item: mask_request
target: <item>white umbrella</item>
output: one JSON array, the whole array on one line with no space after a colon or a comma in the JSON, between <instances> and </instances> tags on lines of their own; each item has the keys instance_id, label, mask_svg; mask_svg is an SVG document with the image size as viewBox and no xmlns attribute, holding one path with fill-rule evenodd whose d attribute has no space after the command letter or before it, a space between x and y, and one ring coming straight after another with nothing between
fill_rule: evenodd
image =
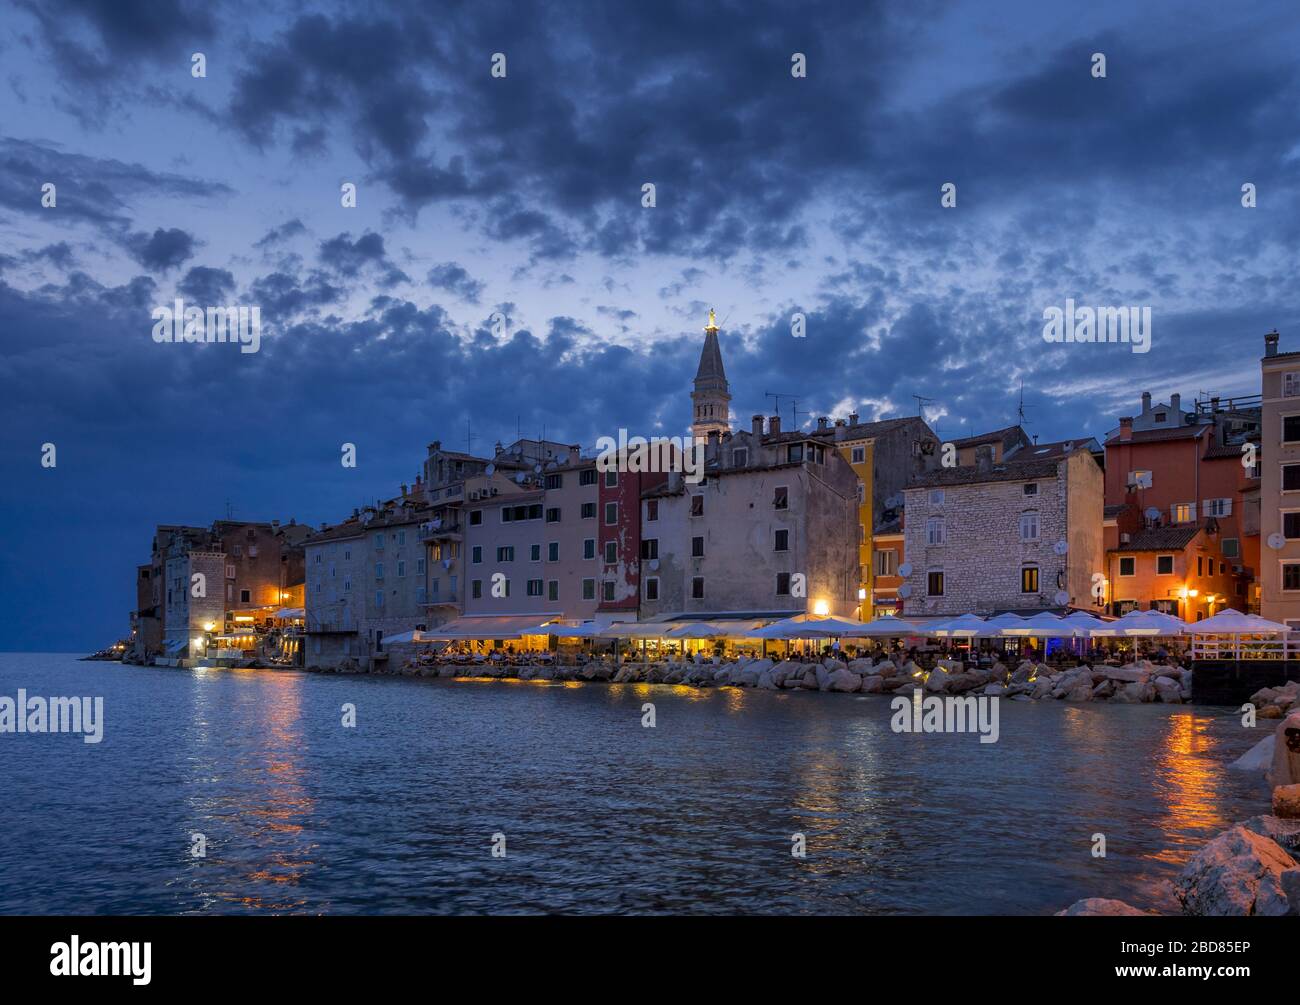
<instances>
[{"instance_id":1,"label":"white umbrella","mask_svg":"<svg viewBox=\"0 0 1300 1005\"><path fill-rule=\"evenodd\" d=\"M1105 627L1091 630L1093 634L1119 634L1127 636L1177 636L1185 633L1189 626L1180 619L1162 612L1150 611L1134 611Z\"/></svg>"},{"instance_id":2,"label":"white umbrella","mask_svg":"<svg viewBox=\"0 0 1300 1005\"><path fill-rule=\"evenodd\" d=\"M1013 613L1008 612L987 619L986 623L989 628L1001 630L1011 628L1022 627L1026 624L1026 619Z\"/></svg>"},{"instance_id":3,"label":"white umbrella","mask_svg":"<svg viewBox=\"0 0 1300 1005\"><path fill-rule=\"evenodd\" d=\"M639 623L635 621L624 623L615 623L597 633L598 637L609 638L644 639L656 639L666 637L668 631L674 626L670 623L662 622Z\"/></svg>"},{"instance_id":4,"label":"white umbrella","mask_svg":"<svg viewBox=\"0 0 1300 1005\"><path fill-rule=\"evenodd\" d=\"M541 633L552 637L573 638L590 638L607 637L606 632L599 629L593 624L569 625L561 623L553 623L545 626Z\"/></svg>"},{"instance_id":5,"label":"white umbrella","mask_svg":"<svg viewBox=\"0 0 1300 1005\"><path fill-rule=\"evenodd\" d=\"M928 627L924 631L930 634L943 637L970 637L994 635L998 634L998 630L994 628L990 629L986 621L973 614L965 614Z\"/></svg>"},{"instance_id":6,"label":"white umbrella","mask_svg":"<svg viewBox=\"0 0 1300 1005\"><path fill-rule=\"evenodd\" d=\"M836 616L826 616L809 618L804 622L805 630L818 637L843 636L849 636L863 628L864 623Z\"/></svg>"},{"instance_id":7,"label":"white umbrella","mask_svg":"<svg viewBox=\"0 0 1300 1005\"><path fill-rule=\"evenodd\" d=\"M1279 634L1290 631L1287 625L1267 620L1257 615L1243 614L1233 609L1226 609L1218 614L1199 622L1187 625L1190 632L1197 635Z\"/></svg>"},{"instance_id":8,"label":"white umbrella","mask_svg":"<svg viewBox=\"0 0 1300 1005\"><path fill-rule=\"evenodd\" d=\"M380 643L384 645L410 643L419 643L443 641L428 633L417 630L413 630L384 637Z\"/></svg>"},{"instance_id":9,"label":"white umbrella","mask_svg":"<svg viewBox=\"0 0 1300 1005\"><path fill-rule=\"evenodd\" d=\"M664 633L664 637L675 639L706 639L719 637L719 631L717 627L707 622L689 622L677 624Z\"/></svg>"},{"instance_id":10,"label":"white umbrella","mask_svg":"<svg viewBox=\"0 0 1300 1005\"><path fill-rule=\"evenodd\" d=\"M848 637L900 637L908 635L919 634L920 630L916 624L892 615L885 615L844 633Z\"/></svg>"},{"instance_id":11,"label":"white umbrella","mask_svg":"<svg viewBox=\"0 0 1300 1005\"><path fill-rule=\"evenodd\" d=\"M1066 623L1064 619L1047 612L1043 612L1024 620L1021 625L1003 628L1001 633L1008 636L1029 637L1072 637L1076 631L1075 627Z\"/></svg>"}]
</instances>

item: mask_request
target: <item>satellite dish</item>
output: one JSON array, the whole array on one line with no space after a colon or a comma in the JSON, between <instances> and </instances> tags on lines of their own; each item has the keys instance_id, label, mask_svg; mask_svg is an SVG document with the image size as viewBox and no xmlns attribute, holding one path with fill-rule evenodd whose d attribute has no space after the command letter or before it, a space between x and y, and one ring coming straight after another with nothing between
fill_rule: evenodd
<instances>
[{"instance_id":1,"label":"satellite dish","mask_svg":"<svg viewBox=\"0 0 1300 1005\"><path fill-rule=\"evenodd\" d=\"M651 571L657 571L659 568L659 560L653 559L649 561L649 567Z\"/></svg>"},{"instance_id":2,"label":"satellite dish","mask_svg":"<svg viewBox=\"0 0 1300 1005\"><path fill-rule=\"evenodd\" d=\"M442 562L444 569L449 569L452 563L451 559L443 559Z\"/></svg>"},{"instance_id":3,"label":"satellite dish","mask_svg":"<svg viewBox=\"0 0 1300 1005\"><path fill-rule=\"evenodd\" d=\"M896 494L889 497L884 501L885 508L892 509L900 507L904 505L904 497L900 494Z\"/></svg>"},{"instance_id":4,"label":"satellite dish","mask_svg":"<svg viewBox=\"0 0 1300 1005\"><path fill-rule=\"evenodd\" d=\"M899 586L897 592L899 597L905 599L911 596L912 591L910 586L906 584Z\"/></svg>"},{"instance_id":5,"label":"satellite dish","mask_svg":"<svg viewBox=\"0 0 1300 1005\"><path fill-rule=\"evenodd\" d=\"M1150 520L1158 520L1162 515L1162 511L1155 507L1150 507L1144 511L1144 516Z\"/></svg>"},{"instance_id":6,"label":"satellite dish","mask_svg":"<svg viewBox=\"0 0 1300 1005\"><path fill-rule=\"evenodd\" d=\"M1053 548L1056 555L1061 556L1066 555L1069 549L1068 542L1064 540L1061 540L1056 543Z\"/></svg>"},{"instance_id":7,"label":"satellite dish","mask_svg":"<svg viewBox=\"0 0 1300 1005\"><path fill-rule=\"evenodd\" d=\"M541 473L543 470L541 463L535 464L533 469L534 473Z\"/></svg>"},{"instance_id":8,"label":"satellite dish","mask_svg":"<svg viewBox=\"0 0 1300 1005\"><path fill-rule=\"evenodd\" d=\"M1055 603L1059 606L1064 606L1068 604L1070 599L1069 593L1065 591L1058 591L1054 596Z\"/></svg>"},{"instance_id":9,"label":"satellite dish","mask_svg":"<svg viewBox=\"0 0 1300 1005\"><path fill-rule=\"evenodd\" d=\"M525 473L521 472L515 476L516 483L522 484L526 481L527 477Z\"/></svg>"},{"instance_id":10,"label":"satellite dish","mask_svg":"<svg viewBox=\"0 0 1300 1005\"><path fill-rule=\"evenodd\" d=\"M485 475L491 476L495 473L496 469L494 463L488 463L485 468Z\"/></svg>"},{"instance_id":11,"label":"satellite dish","mask_svg":"<svg viewBox=\"0 0 1300 1005\"><path fill-rule=\"evenodd\" d=\"M1274 532L1267 537L1267 545L1272 549L1277 550L1283 548L1286 543L1286 539L1282 533Z\"/></svg>"},{"instance_id":12,"label":"satellite dish","mask_svg":"<svg viewBox=\"0 0 1300 1005\"><path fill-rule=\"evenodd\" d=\"M913 571L910 563L904 562L898 568L898 574L903 577L909 577Z\"/></svg>"}]
</instances>

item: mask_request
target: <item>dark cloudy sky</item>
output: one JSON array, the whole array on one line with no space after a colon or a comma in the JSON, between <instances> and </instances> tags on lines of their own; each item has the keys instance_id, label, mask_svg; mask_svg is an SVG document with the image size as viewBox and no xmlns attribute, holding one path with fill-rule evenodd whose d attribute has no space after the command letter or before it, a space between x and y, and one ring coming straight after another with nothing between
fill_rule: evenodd
<instances>
[{"instance_id":1,"label":"dark cloudy sky","mask_svg":"<svg viewBox=\"0 0 1300 1005\"><path fill-rule=\"evenodd\" d=\"M591 445L600 434L682 432L706 308L717 307L737 417L772 409L766 391L794 394L807 414L913 414L920 394L941 436L960 436L1010 423L1023 379L1031 431L1044 439L1103 433L1141 394L1256 391L1263 333L1275 325L1297 349L1298 17L1294 3L1085 2L849 3L567 2L269 3L162 0L18 0L0 7L0 565L4 648L65 649L103 645L123 633L153 524L218 518L332 520L412 479L431 439L481 451L522 431ZM179 295L198 305L259 304L265 329L261 352L152 342L150 312ZM1078 303L1152 307L1155 347L1143 356L1119 346L1048 346L1041 338L1044 307ZM359 467L340 467L341 443L357 443ZM957 209L939 207L943 183L957 184ZM358 185L357 208L340 206L340 184ZM807 338L790 336L792 312L808 315ZM792 53L807 54L807 78L790 76ZM39 466L44 442L57 444L57 468ZM57 184L57 208L41 208L43 183ZM1245 182L1258 186L1258 209L1240 205ZM1106 54L1106 79L1091 76L1093 52ZM192 53L206 55L207 78L191 76ZM506 54L506 78L490 76L495 52ZM644 183L657 186L657 207L641 207ZM488 326L494 311L509 319L504 338Z\"/></svg>"}]
</instances>

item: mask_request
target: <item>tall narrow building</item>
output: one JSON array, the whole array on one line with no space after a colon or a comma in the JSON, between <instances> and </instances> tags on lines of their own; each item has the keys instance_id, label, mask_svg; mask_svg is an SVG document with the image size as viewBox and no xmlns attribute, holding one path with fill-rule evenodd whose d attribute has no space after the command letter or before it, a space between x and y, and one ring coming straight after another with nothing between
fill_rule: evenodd
<instances>
[{"instance_id":1,"label":"tall narrow building","mask_svg":"<svg viewBox=\"0 0 1300 1005\"><path fill-rule=\"evenodd\" d=\"M695 438L707 438L710 432L730 433L729 412L730 396L721 354L714 311L710 308L708 325L704 329L706 336L694 382L694 389L691 394L693 409L692 433Z\"/></svg>"}]
</instances>

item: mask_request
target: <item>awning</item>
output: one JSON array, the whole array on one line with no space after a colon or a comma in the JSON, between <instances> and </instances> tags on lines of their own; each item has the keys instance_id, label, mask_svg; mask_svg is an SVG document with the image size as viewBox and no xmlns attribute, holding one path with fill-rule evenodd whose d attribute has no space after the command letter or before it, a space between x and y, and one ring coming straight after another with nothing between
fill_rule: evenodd
<instances>
[{"instance_id":1,"label":"awning","mask_svg":"<svg viewBox=\"0 0 1300 1005\"><path fill-rule=\"evenodd\" d=\"M305 608L282 608L273 613L273 617L277 619L294 619L305 618Z\"/></svg>"},{"instance_id":2,"label":"awning","mask_svg":"<svg viewBox=\"0 0 1300 1005\"><path fill-rule=\"evenodd\" d=\"M499 616L463 617L446 624L434 627L424 634L426 639L447 640L515 639L523 635L540 635L548 633L543 624L556 619L543 615Z\"/></svg>"},{"instance_id":3,"label":"awning","mask_svg":"<svg viewBox=\"0 0 1300 1005\"><path fill-rule=\"evenodd\" d=\"M165 642L163 646L163 651L167 653L177 653L186 650L189 645L188 639L173 639Z\"/></svg>"}]
</instances>

